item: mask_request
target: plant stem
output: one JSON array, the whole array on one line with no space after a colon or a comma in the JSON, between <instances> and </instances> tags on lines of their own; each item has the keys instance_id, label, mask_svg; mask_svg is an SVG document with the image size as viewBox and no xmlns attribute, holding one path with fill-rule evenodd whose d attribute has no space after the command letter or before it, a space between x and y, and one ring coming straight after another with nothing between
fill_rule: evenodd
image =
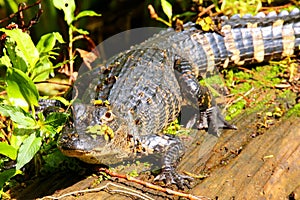
<instances>
[{"instance_id":1,"label":"plant stem","mask_svg":"<svg viewBox=\"0 0 300 200\"><path fill-rule=\"evenodd\" d=\"M68 63L70 64L69 71L70 76L69 81L70 85L72 83L73 67L74 63L73 54L73 31L71 26L69 26L69 49L68 47L69 58L70 62Z\"/></svg>"}]
</instances>

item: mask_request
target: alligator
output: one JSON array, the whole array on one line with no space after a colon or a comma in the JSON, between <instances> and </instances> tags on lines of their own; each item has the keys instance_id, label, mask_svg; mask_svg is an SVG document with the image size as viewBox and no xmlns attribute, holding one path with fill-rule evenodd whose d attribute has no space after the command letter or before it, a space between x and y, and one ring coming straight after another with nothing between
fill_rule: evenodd
<instances>
[{"instance_id":1,"label":"alligator","mask_svg":"<svg viewBox=\"0 0 300 200\"><path fill-rule=\"evenodd\" d=\"M58 147L65 155L78 158L87 163L109 165L119 163L124 160L154 154L162 154L162 171L154 180L162 180L169 184L175 184L181 188L188 185L191 178L176 172L176 166L185 151L184 143L175 135L163 134L163 130L180 115L181 110L184 105L190 105L199 111L196 117L190 117L199 129L206 129L209 133L219 135L221 128L236 129L236 127L225 120L217 106L208 88L198 83L208 74L223 67L259 63L292 55L299 50L300 40L300 12L298 8L291 11L271 12L267 15L260 13L254 16L250 15L239 16L235 15L230 18L220 17L221 27L219 31L203 31L193 23L183 24L183 30L175 31L170 28L159 33L126 51L112 57L104 64L95 63L96 68L82 79L91 80L88 86L83 86L84 91L73 104L73 119L65 125L58 142Z\"/></svg>"}]
</instances>

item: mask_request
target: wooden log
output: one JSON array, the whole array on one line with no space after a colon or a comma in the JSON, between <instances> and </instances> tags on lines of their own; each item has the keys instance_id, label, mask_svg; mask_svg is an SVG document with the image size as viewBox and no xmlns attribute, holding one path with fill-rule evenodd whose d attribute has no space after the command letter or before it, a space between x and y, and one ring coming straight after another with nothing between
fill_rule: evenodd
<instances>
[{"instance_id":1,"label":"wooden log","mask_svg":"<svg viewBox=\"0 0 300 200\"><path fill-rule=\"evenodd\" d=\"M256 115L256 111L251 114L246 114L240 118L237 123L239 126L239 131L225 131L221 137L217 138L202 131L197 132L194 136L196 139L190 141L188 151L180 163L178 170L179 172L186 171L195 174L208 173L208 177L202 180L196 180L193 185L193 189L187 192L196 196L205 196L214 199L286 199L292 196L295 199L299 198L300 184L300 118L294 117L283 119L268 129L261 135L253 137ZM150 197L156 199L164 199L172 196L151 189L147 189L140 185L123 180L105 181L98 185L95 185L95 178L90 177L68 188L56 192L53 196L59 196L69 192L83 190L89 187L103 187L109 183L113 183L122 187L120 191L130 188L138 194L145 194ZM98 192L82 193L78 197L68 196L62 199L128 199L129 194L119 193L110 194L107 189ZM110 189L117 189L113 186L109 186Z\"/></svg>"},{"instance_id":2,"label":"wooden log","mask_svg":"<svg viewBox=\"0 0 300 200\"><path fill-rule=\"evenodd\" d=\"M300 176L300 118L291 118L281 122L267 131L262 135L250 140L248 144L244 145L238 140L236 140L236 136L232 137L224 137L219 140L212 152L210 159L206 162L205 167L200 169L210 169L210 176L197 184L191 192L195 195L204 195L212 198L225 199L286 199L293 194L299 198ZM222 163L225 148L235 154L240 151L237 156ZM250 131L240 130L237 135L247 135ZM233 147L237 145L241 146L235 152ZM195 172L197 173L197 168Z\"/></svg>"}]
</instances>

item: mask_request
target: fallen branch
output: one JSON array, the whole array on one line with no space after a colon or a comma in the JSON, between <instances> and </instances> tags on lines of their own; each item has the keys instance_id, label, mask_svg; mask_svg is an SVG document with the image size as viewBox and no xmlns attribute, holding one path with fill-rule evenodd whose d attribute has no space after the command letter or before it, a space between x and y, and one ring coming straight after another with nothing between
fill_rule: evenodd
<instances>
[{"instance_id":1,"label":"fallen branch","mask_svg":"<svg viewBox=\"0 0 300 200\"><path fill-rule=\"evenodd\" d=\"M109 175L113 177L122 178L128 180L128 181L143 185L144 186L155 190L163 192L168 194L187 198L191 200L209 200L210 198L202 196L196 196L189 194L177 191L171 190L173 189L166 188L147 182L137 179L128 175L120 174L113 172L108 169L104 168L100 168L99 170L100 172L104 172Z\"/></svg>"},{"instance_id":2,"label":"fallen branch","mask_svg":"<svg viewBox=\"0 0 300 200\"><path fill-rule=\"evenodd\" d=\"M142 193L136 191L129 188L112 183L107 183L107 184L101 187L89 189L83 190L79 190L67 193L57 197L53 196L46 196L40 199L40 200L53 199L58 200L64 198L68 196L75 195L82 193L98 192L103 190L107 190L110 193L122 193L126 195L129 195L137 197L141 199L150 200L154 200L154 199ZM110 188L110 186L116 187L117 189Z\"/></svg>"}]
</instances>

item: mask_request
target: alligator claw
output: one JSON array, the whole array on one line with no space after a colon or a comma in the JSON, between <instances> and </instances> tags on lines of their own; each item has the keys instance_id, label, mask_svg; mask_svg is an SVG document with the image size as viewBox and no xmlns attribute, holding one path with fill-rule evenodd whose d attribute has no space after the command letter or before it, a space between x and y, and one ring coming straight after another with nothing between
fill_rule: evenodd
<instances>
[{"instance_id":1,"label":"alligator claw","mask_svg":"<svg viewBox=\"0 0 300 200\"><path fill-rule=\"evenodd\" d=\"M164 181L166 185L176 184L179 189L184 189L184 185L185 186L190 189L191 189L190 182L194 180L192 177L186 175L178 174L173 168L168 170L164 169L163 170L159 175L155 177L154 181Z\"/></svg>"},{"instance_id":2,"label":"alligator claw","mask_svg":"<svg viewBox=\"0 0 300 200\"><path fill-rule=\"evenodd\" d=\"M219 137L220 135L219 129L237 129L237 127L236 126L231 124L225 120L217 106L213 106L205 111L200 113L200 119L198 123L198 129L208 129L208 132Z\"/></svg>"}]
</instances>

